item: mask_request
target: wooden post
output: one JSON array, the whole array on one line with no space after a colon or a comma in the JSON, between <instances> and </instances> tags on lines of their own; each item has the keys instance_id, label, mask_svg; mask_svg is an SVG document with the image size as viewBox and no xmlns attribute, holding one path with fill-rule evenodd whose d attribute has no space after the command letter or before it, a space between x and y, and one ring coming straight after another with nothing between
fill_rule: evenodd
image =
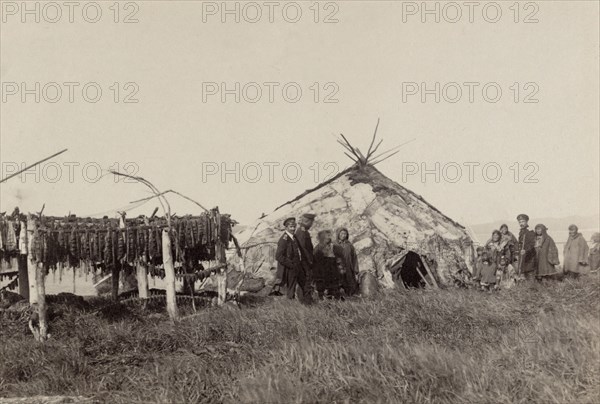
<instances>
[{"instance_id":1,"label":"wooden post","mask_svg":"<svg viewBox=\"0 0 600 404\"><path fill-rule=\"evenodd\" d=\"M167 308L170 318L174 320L178 318L178 310L176 302L175 277L174 265L171 248L171 240L168 227L162 230L162 247L163 265L165 272L166 292Z\"/></svg>"},{"instance_id":2,"label":"wooden post","mask_svg":"<svg viewBox=\"0 0 600 404\"><path fill-rule=\"evenodd\" d=\"M111 288L112 300L117 301L119 293L120 273L123 266L123 259L118 262L114 262L111 273L112 277L111 278ZM125 223L123 214L122 214L119 221L119 228L125 228ZM118 240L114 240L113 237L116 236L117 238L122 236L116 231L111 238L111 242L118 244Z\"/></svg>"},{"instance_id":3,"label":"wooden post","mask_svg":"<svg viewBox=\"0 0 600 404\"><path fill-rule=\"evenodd\" d=\"M136 263L136 274L138 289L138 294L141 299L147 299L149 291L148 285L148 281L146 265L142 262L138 260Z\"/></svg>"},{"instance_id":4,"label":"wooden post","mask_svg":"<svg viewBox=\"0 0 600 404\"><path fill-rule=\"evenodd\" d=\"M19 294L28 301L29 299L29 295L30 291L29 286L28 271L27 262L27 255L20 255L16 258L18 270Z\"/></svg>"},{"instance_id":5,"label":"wooden post","mask_svg":"<svg viewBox=\"0 0 600 404\"><path fill-rule=\"evenodd\" d=\"M37 266L35 261L33 258L33 251L34 233L35 223L33 218L29 214L28 218L27 223L28 240L27 267L29 287L29 300L30 306L38 302L37 279Z\"/></svg>"},{"instance_id":6,"label":"wooden post","mask_svg":"<svg viewBox=\"0 0 600 404\"><path fill-rule=\"evenodd\" d=\"M46 340L47 336L47 313L45 297L45 269L42 262L38 262L34 254L35 239L40 236L37 233L35 220L30 214L27 220L28 242L29 240L28 251L28 274L30 280L35 279L35 282L29 282L35 285L35 290L30 288L30 305L36 303L37 307L38 320L39 324L39 332L32 330L36 338L40 341Z\"/></svg>"},{"instance_id":7,"label":"wooden post","mask_svg":"<svg viewBox=\"0 0 600 404\"><path fill-rule=\"evenodd\" d=\"M45 269L43 263L40 262L36 264L36 279L38 299L37 306L38 304L39 328L39 340L44 342L47 338L47 311L45 297Z\"/></svg>"},{"instance_id":8,"label":"wooden post","mask_svg":"<svg viewBox=\"0 0 600 404\"><path fill-rule=\"evenodd\" d=\"M111 275L111 287L112 285L111 294L112 300L118 300L119 282L120 268L121 264L119 263L114 263L112 268ZM75 268L72 270L75 271Z\"/></svg>"},{"instance_id":9,"label":"wooden post","mask_svg":"<svg viewBox=\"0 0 600 404\"><path fill-rule=\"evenodd\" d=\"M183 292L194 296L195 292L195 280L184 276L183 283ZM184 269L186 274L194 274L195 270L193 261L188 257L185 261L184 265L185 265Z\"/></svg>"},{"instance_id":10,"label":"wooden post","mask_svg":"<svg viewBox=\"0 0 600 404\"><path fill-rule=\"evenodd\" d=\"M73 289L72 293L75 294L76 294L76 268L73 268L73 276L72 280L73 284Z\"/></svg>"},{"instance_id":11,"label":"wooden post","mask_svg":"<svg viewBox=\"0 0 600 404\"><path fill-rule=\"evenodd\" d=\"M240 267L242 274L238 283L235 288L235 291L236 297L239 297L240 291L240 289L244 281L246 276L245 259L244 255L243 255L237 239L232 235L231 237L234 243L236 250L236 252L240 261Z\"/></svg>"},{"instance_id":12,"label":"wooden post","mask_svg":"<svg viewBox=\"0 0 600 404\"><path fill-rule=\"evenodd\" d=\"M218 306L224 305L226 301L227 287L227 266L219 269L215 276L216 276L217 284L218 298L217 302ZM216 245L216 250L217 260L221 263L226 263L226 259L224 247L219 239Z\"/></svg>"}]
</instances>

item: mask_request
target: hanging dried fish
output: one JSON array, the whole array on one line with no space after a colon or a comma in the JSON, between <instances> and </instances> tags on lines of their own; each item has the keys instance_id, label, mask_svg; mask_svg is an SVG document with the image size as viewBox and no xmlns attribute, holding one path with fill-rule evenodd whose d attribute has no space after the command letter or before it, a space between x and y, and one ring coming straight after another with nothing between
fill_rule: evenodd
<instances>
[{"instance_id":1,"label":"hanging dried fish","mask_svg":"<svg viewBox=\"0 0 600 404\"><path fill-rule=\"evenodd\" d=\"M157 259L161 257L162 257L162 231L160 227L156 225L155 230L155 236L157 251Z\"/></svg>"},{"instance_id":2,"label":"hanging dried fish","mask_svg":"<svg viewBox=\"0 0 600 404\"><path fill-rule=\"evenodd\" d=\"M181 255L183 255L179 253L177 237L174 230L171 230L170 235L171 240L174 240L171 244L171 255L173 258L175 263L176 262L182 262L181 259Z\"/></svg>"},{"instance_id":3,"label":"hanging dried fish","mask_svg":"<svg viewBox=\"0 0 600 404\"><path fill-rule=\"evenodd\" d=\"M204 222L205 226L205 229L203 234L202 243L204 245L206 245L212 241L210 237L211 233L212 215L212 210L209 216L208 216Z\"/></svg>"},{"instance_id":4,"label":"hanging dried fish","mask_svg":"<svg viewBox=\"0 0 600 404\"><path fill-rule=\"evenodd\" d=\"M97 246L95 241L96 237L96 230L91 227L87 229L86 234L85 240L86 246L85 246L87 253L87 263L90 265L95 261L96 253L95 251Z\"/></svg>"},{"instance_id":5,"label":"hanging dried fish","mask_svg":"<svg viewBox=\"0 0 600 404\"><path fill-rule=\"evenodd\" d=\"M90 231L88 242L89 244L89 259L92 263L97 261L97 256L96 243L97 233L94 231Z\"/></svg>"},{"instance_id":6,"label":"hanging dried fish","mask_svg":"<svg viewBox=\"0 0 600 404\"><path fill-rule=\"evenodd\" d=\"M178 248L183 252L185 248L185 241L184 226L185 220L179 220L177 223L176 227L175 236L177 240L178 244Z\"/></svg>"},{"instance_id":7,"label":"hanging dried fish","mask_svg":"<svg viewBox=\"0 0 600 404\"><path fill-rule=\"evenodd\" d=\"M126 251L126 247L124 237L124 233L122 230L118 230L115 232L117 239L117 252L116 261L120 261L125 257Z\"/></svg>"},{"instance_id":8,"label":"hanging dried fish","mask_svg":"<svg viewBox=\"0 0 600 404\"><path fill-rule=\"evenodd\" d=\"M20 221L19 241L19 245L20 253L26 256L28 247L27 246L27 233L26 222L24 221Z\"/></svg>"},{"instance_id":9,"label":"hanging dried fish","mask_svg":"<svg viewBox=\"0 0 600 404\"><path fill-rule=\"evenodd\" d=\"M142 260L143 262L147 262L148 261L147 252L148 254L147 247L147 242L146 238L147 232L144 228L140 228L137 233L138 241L138 245L137 249L138 253L138 258Z\"/></svg>"},{"instance_id":10,"label":"hanging dried fish","mask_svg":"<svg viewBox=\"0 0 600 404\"><path fill-rule=\"evenodd\" d=\"M75 230L76 246L76 255L77 267L81 266L80 265L80 262L82 258L82 246L81 233L78 228Z\"/></svg>"},{"instance_id":11,"label":"hanging dried fish","mask_svg":"<svg viewBox=\"0 0 600 404\"><path fill-rule=\"evenodd\" d=\"M179 222L175 224L176 230L175 228L172 232L172 237L174 241L173 246L174 244L174 253L175 261L180 262L184 261L183 260L183 246L181 242L182 241L181 236L181 223Z\"/></svg>"},{"instance_id":12,"label":"hanging dried fish","mask_svg":"<svg viewBox=\"0 0 600 404\"><path fill-rule=\"evenodd\" d=\"M68 249L69 254L68 258L69 266L72 267L76 267L78 263L77 256L77 247L76 232L75 227L73 227L70 232L68 238Z\"/></svg>"},{"instance_id":13,"label":"hanging dried fish","mask_svg":"<svg viewBox=\"0 0 600 404\"><path fill-rule=\"evenodd\" d=\"M33 249L32 253L33 259L36 262L40 262L42 258L42 241L39 233L37 229L35 229L34 232L34 236L32 248Z\"/></svg>"},{"instance_id":14,"label":"hanging dried fish","mask_svg":"<svg viewBox=\"0 0 600 404\"><path fill-rule=\"evenodd\" d=\"M59 250L59 259L64 262L67 249L66 244L64 229L61 227L58 231L57 235L57 239Z\"/></svg>"},{"instance_id":15,"label":"hanging dried fish","mask_svg":"<svg viewBox=\"0 0 600 404\"><path fill-rule=\"evenodd\" d=\"M148 248L148 255L150 260L154 260L153 259L157 254L156 236L153 228L150 228L148 232L148 244L147 242Z\"/></svg>"},{"instance_id":16,"label":"hanging dried fish","mask_svg":"<svg viewBox=\"0 0 600 404\"><path fill-rule=\"evenodd\" d=\"M196 229L194 224L192 220L186 222L186 245L188 248L192 248L195 244L196 238L194 234Z\"/></svg>"},{"instance_id":17,"label":"hanging dried fish","mask_svg":"<svg viewBox=\"0 0 600 404\"><path fill-rule=\"evenodd\" d=\"M38 232L38 234L40 241L40 262L45 263L47 262L47 239L46 234L42 233L43 232Z\"/></svg>"},{"instance_id":18,"label":"hanging dried fish","mask_svg":"<svg viewBox=\"0 0 600 404\"><path fill-rule=\"evenodd\" d=\"M128 229L130 228L126 229L127 251L127 260L129 263L133 263L135 261L136 257L136 236L137 230L135 229Z\"/></svg>"},{"instance_id":19,"label":"hanging dried fish","mask_svg":"<svg viewBox=\"0 0 600 404\"><path fill-rule=\"evenodd\" d=\"M87 230L85 230L85 231L79 234L80 246L80 259L85 261L85 260L89 259L89 244L87 238Z\"/></svg>"},{"instance_id":20,"label":"hanging dried fish","mask_svg":"<svg viewBox=\"0 0 600 404\"><path fill-rule=\"evenodd\" d=\"M14 223L12 221L8 221L7 226L7 237L6 242L4 247L6 252L7 251L14 251L17 247L17 240Z\"/></svg>"},{"instance_id":21,"label":"hanging dried fish","mask_svg":"<svg viewBox=\"0 0 600 404\"><path fill-rule=\"evenodd\" d=\"M104 247L103 251L104 251L103 261L105 262L106 266L111 266L114 262L112 258L113 258L112 249L112 240L111 233L110 229L107 229L105 234L104 241Z\"/></svg>"},{"instance_id":22,"label":"hanging dried fish","mask_svg":"<svg viewBox=\"0 0 600 404\"><path fill-rule=\"evenodd\" d=\"M104 262L105 253L106 237L106 231L102 230L97 232L98 254L98 261L100 262Z\"/></svg>"},{"instance_id":23,"label":"hanging dried fish","mask_svg":"<svg viewBox=\"0 0 600 404\"><path fill-rule=\"evenodd\" d=\"M4 251L4 245L6 238L6 222L3 217L0 217L0 252Z\"/></svg>"},{"instance_id":24,"label":"hanging dried fish","mask_svg":"<svg viewBox=\"0 0 600 404\"><path fill-rule=\"evenodd\" d=\"M111 231L111 243L112 241L111 251L112 257L111 257L113 265L117 264L119 259L118 256L118 231L112 230Z\"/></svg>"}]
</instances>

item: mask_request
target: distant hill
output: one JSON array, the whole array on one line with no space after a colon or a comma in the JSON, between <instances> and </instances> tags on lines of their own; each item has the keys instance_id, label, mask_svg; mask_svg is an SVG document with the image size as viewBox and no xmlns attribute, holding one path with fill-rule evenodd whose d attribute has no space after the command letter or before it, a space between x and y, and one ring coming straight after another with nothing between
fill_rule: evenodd
<instances>
[{"instance_id":1,"label":"distant hill","mask_svg":"<svg viewBox=\"0 0 600 404\"><path fill-rule=\"evenodd\" d=\"M560 218L543 218L530 217L530 228L533 228L536 224L541 223L545 225L551 231L566 231L569 225L576 224L580 230L599 231L600 225L600 215L591 215L587 216L572 216ZM490 234L495 229L497 229L504 223L508 225L511 231L515 231L519 228L517 223L516 218L511 220L499 221L488 223L471 225L470 227L475 234Z\"/></svg>"}]
</instances>

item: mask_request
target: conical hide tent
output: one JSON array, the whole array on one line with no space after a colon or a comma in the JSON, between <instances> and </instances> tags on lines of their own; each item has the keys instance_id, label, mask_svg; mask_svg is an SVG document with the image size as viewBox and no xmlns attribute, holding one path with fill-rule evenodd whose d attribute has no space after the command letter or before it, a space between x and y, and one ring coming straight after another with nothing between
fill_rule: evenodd
<instances>
[{"instance_id":1,"label":"conical hide tent","mask_svg":"<svg viewBox=\"0 0 600 404\"><path fill-rule=\"evenodd\" d=\"M319 231L327 229L335 231L342 226L348 228L351 241L356 248L360 270L374 273L384 287L392 287L398 284L393 278L390 267L406 250L412 251L422 256L442 284L450 284L459 271L472 270L473 252L472 242L464 227L449 218L416 194L389 179L371 165L361 167L355 165L330 180L286 203L235 235L244 249L246 270L270 283L274 277L276 265L275 254L277 242L283 230L282 221L289 216L299 218L305 213L313 213L317 215L310 232L316 245L316 235Z\"/></svg>"},{"instance_id":2,"label":"conical hide tent","mask_svg":"<svg viewBox=\"0 0 600 404\"><path fill-rule=\"evenodd\" d=\"M377 126L369 150L364 154L350 144L343 134L338 141L345 149L345 154L353 160L354 164L334 177L303 193L236 234L244 252L245 269L255 276L265 279L267 286L273 282L277 264L275 258L277 242L283 231L282 221L289 216L299 218L306 213L314 213L316 217L311 232L313 244L317 245L316 234L323 229L335 232L343 226L349 230L350 240L356 249L360 271L373 273L383 287L409 286L416 282L403 280L397 271L412 272L407 270L408 262L415 262L420 270L413 273L423 272L423 281L428 285L451 284L464 273L471 272L474 258L473 243L465 228L445 215L418 195L388 178L375 168L376 164L398 153L399 146L377 154L381 141L376 142ZM416 254L400 266L396 265L409 251Z\"/></svg>"}]
</instances>

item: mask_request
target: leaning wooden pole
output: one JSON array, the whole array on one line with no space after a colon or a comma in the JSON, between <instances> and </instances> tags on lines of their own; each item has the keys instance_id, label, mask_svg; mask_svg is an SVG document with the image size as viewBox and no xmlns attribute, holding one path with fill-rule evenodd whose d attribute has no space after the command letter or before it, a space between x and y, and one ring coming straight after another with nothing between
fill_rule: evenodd
<instances>
[{"instance_id":1,"label":"leaning wooden pole","mask_svg":"<svg viewBox=\"0 0 600 404\"><path fill-rule=\"evenodd\" d=\"M439 288L439 287L433 273L430 268L426 261L426 258L422 257L421 261L423 264L428 274L431 278L433 284L435 288Z\"/></svg>"},{"instance_id":2,"label":"leaning wooden pole","mask_svg":"<svg viewBox=\"0 0 600 404\"><path fill-rule=\"evenodd\" d=\"M175 276L174 264L172 254L171 240L168 227L162 230L162 249L163 265L165 273L167 307L167 311L171 319L176 320L179 316L176 301Z\"/></svg>"},{"instance_id":3,"label":"leaning wooden pole","mask_svg":"<svg viewBox=\"0 0 600 404\"><path fill-rule=\"evenodd\" d=\"M26 171L31 168L44 162L65 152L69 149L64 149L54 154L36 162L23 168L17 172L14 173L2 179L0 179L0 183L7 181L7 180L16 176Z\"/></svg>"},{"instance_id":4,"label":"leaning wooden pole","mask_svg":"<svg viewBox=\"0 0 600 404\"><path fill-rule=\"evenodd\" d=\"M431 287L431 286L424 275L420 270L418 266L415 267L415 268L418 273L423 281L424 281L427 286L427 287Z\"/></svg>"}]
</instances>

